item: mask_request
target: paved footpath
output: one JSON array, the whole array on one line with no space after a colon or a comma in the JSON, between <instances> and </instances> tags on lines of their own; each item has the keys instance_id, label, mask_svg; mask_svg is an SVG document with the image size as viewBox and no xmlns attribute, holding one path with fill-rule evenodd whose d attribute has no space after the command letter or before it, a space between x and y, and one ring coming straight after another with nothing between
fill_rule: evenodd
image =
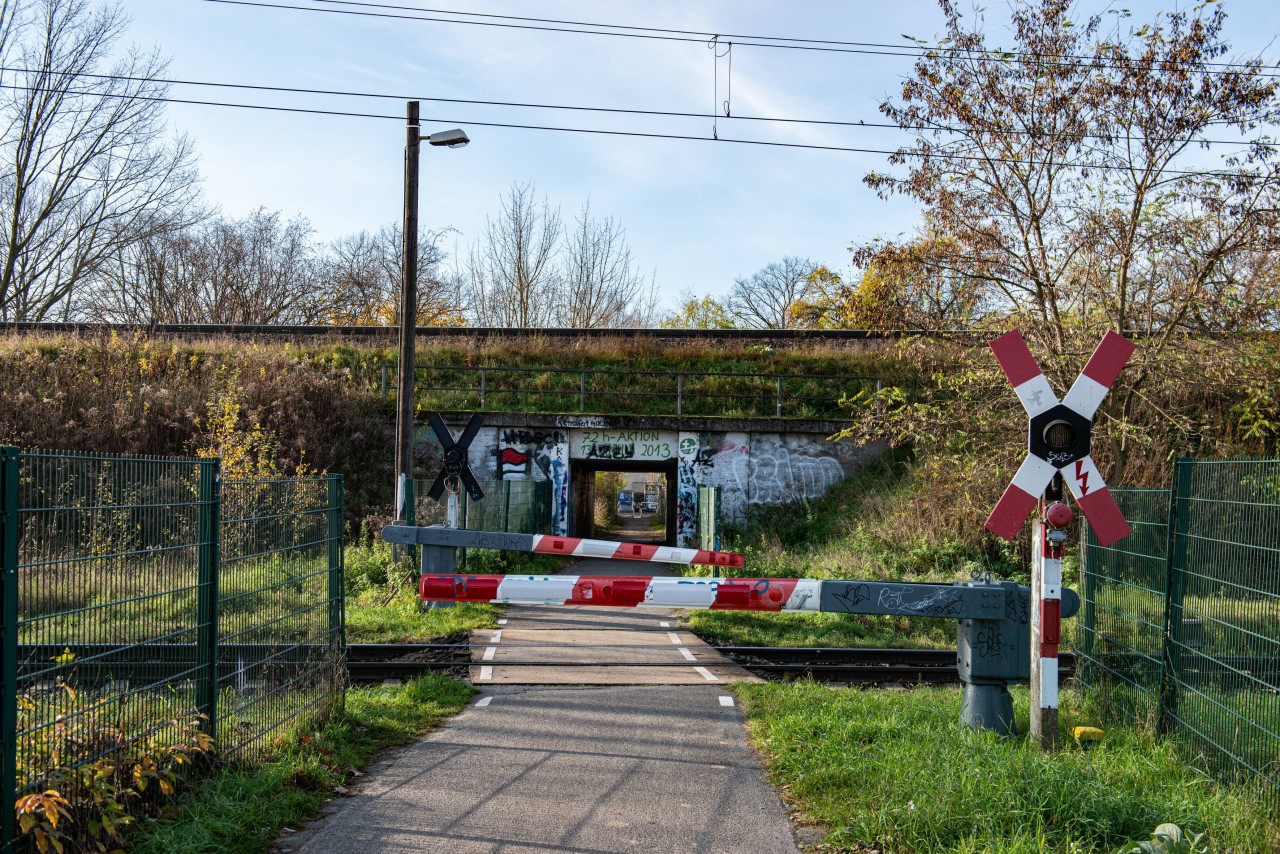
<instances>
[{"instance_id":1,"label":"paved footpath","mask_svg":"<svg viewBox=\"0 0 1280 854\"><path fill-rule=\"evenodd\" d=\"M475 682L483 689L470 706L443 727L376 767L351 794L332 802L324 815L297 833L280 838L277 850L319 854L429 852L468 854L694 852L701 854L782 854L798 851L788 817L747 742L738 702L724 687L737 669L705 666L717 679L708 681L684 655L675 652L671 668L615 668L652 680L654 670L678 671L677 684L498 684L496 679ZM672 613L635 610L510 607L498 648L527 633L556 632L562 641L539 653L581 660L584 655L625 656L661 649L664 656L681 647L702 657L692 635L678 633L679 644L667 638ZM580 574L638 574L634 562L592 560L565 569ZM623 640L623 646L588 653L593 637ZM579 668L544 668L562 682L572 683ZM540 650L523 648L520 661ZM567 642L579 647L566 653Z\"/></svg>"}]
</instances>

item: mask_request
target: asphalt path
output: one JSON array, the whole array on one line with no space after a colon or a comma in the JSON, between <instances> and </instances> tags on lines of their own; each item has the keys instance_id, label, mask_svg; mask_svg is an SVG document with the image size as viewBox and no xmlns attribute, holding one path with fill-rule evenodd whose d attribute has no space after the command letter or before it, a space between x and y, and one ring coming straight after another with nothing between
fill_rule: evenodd
<instances>
[{"instance_id":1,"label":"asphalt path","mask_svg":"<svg viewBox=\"0 0 1280 854\"><path fill-rule=\"evenodd\" d=\"M788 854L798 851L790 820L749 745L739 704L724 682L698 679L699 684L578 686L485 684L470 706L438 730L371 769L371 773L308 826L279 840L276 851L312 854L360 854L416 852L483 854L686 852L701 854ZM633 609L512 607L507 612L502 632L596 633L639 645L671 633L672 612ZM593 560L575 563L565 571L580 574L664 574L661 564ZM693 671L686 660L675 669Z\"/></svg>"}]
</instances>

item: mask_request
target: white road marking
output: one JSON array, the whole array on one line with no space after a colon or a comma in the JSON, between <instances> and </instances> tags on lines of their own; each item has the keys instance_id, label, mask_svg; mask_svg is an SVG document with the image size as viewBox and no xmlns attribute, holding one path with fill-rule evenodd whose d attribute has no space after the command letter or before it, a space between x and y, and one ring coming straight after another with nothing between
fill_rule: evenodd
<instances>
[{"instance_id":1,"label":"white road marking","mask_svg":"<svg viewBox=\"0 0 1280 854\"><path fill-rule=\"evenodd\" d=\"M679 652L689 661L697 661L696 657L684 646L678 648Z\"/></svg>"},{"instance_id":2,"label":"white road marking","mask_svg":"<svg viewBox=\"0 0 1280 854\"><path fill-rule=\"evenodd\" d=\"M720 681L717 677L704 667L699 666L693 669L699 673L708 681Z\"/></svg>"},{"instance_id":3,"label":"white road marking","mask_svg":"<svg viewBox=\"0 0 1280 854\"><path fill-rule=\"evenodd\" d=\"M492 696L486 696L478 701L475 705L478 707L486 707L492 702L493 698ZM727 698L721 697L722 701Z\"/></svg>"},{"instance_id":4,"label":"white road marking","mask_svg":"<svg viewBox=\"0 0 1280 854\"><path fill-rule=\"evenodd\" d=\"M482 660L487 661L492 661L496 652L496 647L491 646L486 648L482 657Z\"/></svg>"},{"instance_id":5,"label":"white road marking","mask_svg":"<svg viewBox=\"0 0 1280 854\"><path fill-rule=\"evenodd\" d=\"M679 637L677 633L673 632L668 632L667 635L670 640L673 644L681 644L682 642Z\"/></svg>"},{"instance_id":6,"label":"white road marking","mask_svg":"<svg viewBox=\"0 0 1280 854\"><path fill-rule=\"evenodd\" d=\"M503 626L507 624L508 620L504 618L505 619L501 619L497 620L498 625Z\"/></svg>"},{"instance_id":7,"label":"white road marking","mask_svg":"<svg viewBox=\"0 0 1280 854\"><path fill-rule=\"evenodd\" d=\"M670 628L671 627L671 623L667 621L664 621L660 622L660 627L666 628Z\"/></svg>"},{"instance_id":8,"label":"white road marking","mask_svg":"<svg viewBox=\"0 0 1280 854\"><path fill-rule=\"evenodd\" d=\"M479 678L481 680L492 680L492 666L481 666Z\"/></svg>"},{"instance_id":9,"label":"white road marking","mask_svg":"<svg viewBox=\"0 0 1280 854\"><path fill-rule=\"evenodd\" d=\"M497 630L499 631L494 632L491 638L491 643L497 644L501 642L502 630Z\"/></svg>"},{"instance_id":10,"label":"white road marking","mask_svg":"<svg viewBox=\"0 0 1280 854\"><path fill-rule=\"evenodd\" d=\"M719 695L719 701L721 706L731 707L734 706L734 699L732 696L724 695Z\"/></svg>"}]
</instances>

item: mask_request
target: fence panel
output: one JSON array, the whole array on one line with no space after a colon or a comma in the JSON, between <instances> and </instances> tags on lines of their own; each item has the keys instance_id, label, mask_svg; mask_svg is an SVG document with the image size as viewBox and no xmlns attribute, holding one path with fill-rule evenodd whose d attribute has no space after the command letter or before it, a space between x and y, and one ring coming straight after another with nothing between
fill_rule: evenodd
<instances>
[{"instance_id":1,"label":"fence panel","mask_svg":"<svg viewBox=\"0 0 1280 854\"><path fill-rule=\"evenodd\" d=\"M1280 614L1280 460L1179 460L1170 490L1117 490L1113 491L1135 534L1109 548L1101 548L1086 526L1082 539L1083 610L1077 646L1079 686L1105 701L1122 719L1137 720L1181 741L1202 769L1222 779L1251 781L1262 785L1271 804L1280 803Z\"/></svg>"},{"instance_id":2,"label":"fence panel","mask_svg":"<svg viewBox=\"0 0 1280 854\"><path fill-rule=\"evenodd\" d=\"M1082 615L1078 626L1076 683L1105 701L1119 716L1153 725L1158 716L1165 616L1166 560L1169 504L1169 490L1119 489L1111 491L1135 533L1111 546L1101 547L1089 526L1083 525L1081 541Z\"/></svg>"},{"instance_id":3,"label":"fence panel","mask_svg":"<svg viewBox=\"0 0 1280 854\"><path fill-rule=\"evenodd\" d=\"M1280 460L1200 461L1179 461L1175 475L1177 520L1171 541L1170 627L1166 665L1171 701L1166 706L1166 729L1181 736L1201 758L1208 770L1221 777L1260 779L1266 783L1272 800L1277 800L1279 776L1276 765L1280 750L1280 568Z\"/></svg>"},{"instance_id":4,"label":"fence panel","mask_svg":"<svg viewBox=\"0 0 1280 854\"><path fill-rule=\"evenodd\" d=\"M218 740L223 752L260 753L271 748L286 726L308 712L324 711L340 695L345 672L341 614L341 527L334 528L332 517L340 508L340 488L334 489L332 477L223 482L222 486L221 555L218 606Z\"/></svg>"},{"instance_id":5,"label":"fence panel","mask_svg":"<svg viewBox=\"0 0 1280 854\"><path fill-rule=\"evenodd\" d=\"M485 493L485 498L479 501L471 501L464 491L460 496L460 526L470 530L504 531L514 533L543 534L551 531L552 485L550 481L529 480L481 480L480 484ZM444 524L446 508L444 500L437 502L425 496L433 481L429 480L415 480L414 485L416 525Z\"/></svg>"},{"instance_id":6,"label":"fence panel","mask_svg":"<svg viewBox=\"0 0 1280 854\"><path fill-rule=\"evenodd\" d=\"M130 759L194 739L198 729L216 733L223 754L266 745L262 737L339 694L342 686L341 597L341 481L334 478L218 483L218 460L130 457L5 450L0 455L0 497L5 585L0 589L3 751L0 778L4 798L50 787L74 796L97 766L130 768ZM0 809L0 850L8 850L14 833L12 808Z\"/></svg>"}]
</instances>

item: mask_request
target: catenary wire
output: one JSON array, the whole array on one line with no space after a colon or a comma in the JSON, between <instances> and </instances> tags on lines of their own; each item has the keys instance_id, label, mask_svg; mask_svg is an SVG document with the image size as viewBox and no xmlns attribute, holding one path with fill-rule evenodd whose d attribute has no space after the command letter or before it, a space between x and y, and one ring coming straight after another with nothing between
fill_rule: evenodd
<instances>
[{"instance_id":1,"label":"catenary wire","mask_svg":"<svg viewBox=\"0 0 1280 854\"><path fill-rule=\"evenodd\" d=\"M535 109L678 118L727 118L749 122L796 124L848 128L863 128L965 134L967 130L944 125L902 125L886 122L851 121L741 115L721 116L715 113L555 104L423 96L226 82L96 73L83 71L56 72L12 66L0 66L0 72L27 74L49 74L91 79L233 89L279 93L348 97L402 101L415 100L438 103ZM1254 142L1272 144L1270 138L1228 140L1197 137L1173 138L1169 142L1247 146ZM1013 136L1041 137L1049 134L1032 131L984 129L984 133ZM1142 138L1115 134L1107 139L1136 141ZM1090 134L1085 138L1100 139L1100 135Z\"/></svg>"},{"instance_id":2,"label":"catenary wire","mask_svg":"<svg viewBox=\"0 0 1280 854\"><path fill-rule=\"evenodd\" d=\"M721 137L717 140L706 136L554 126L435 117L420 117L422 122L595 135L702 142L719 142L775 148L921 157L926 155L910 149L881 149ZM208 106L328 116L404 121L404 116L348 111L174 98L170 97L81 91L73 93L92 97L115 98L199 106ZM1072 163L1051 164L1034 160L958 154L941 151L933 156L970 162L993 163L1031 167L1054 165L1064 168L1092 169L1107 171L1142 171L1133 167L1114 164ZM1259 179L1270 180L1269 174L1253 175L1225 170L1186 170L1166 168L1155 170L1157 174L1179 177L1210 177L1250 181ZM19 91L38 91L43 88L0 83L0 89Z\"/></svg>"},{"instance_id":3,"label":"catenary wire","mask_svg":"<svg viewBox=\"0 0 1280 854\"><path fill-rule=\"evenodd\" d=\"M201 0L210 3L317 13L493 27L497 28L607 36L687 43L704 43L705 37L663 35L647 32L622 32L495 21L464 20L358 9L338 9L315 6L298 6L264 0ZM742 46L849 54L895 56L918 59L939 52L962 52L979 61L1005 62L1007 58L1020 56L1030 61L1063 68L1091 65L1119 68L1118 64L1087 58L1059 62L1053 55L1020 54L1012 52L940 47L903 48L892 50L865 48L825 47L814 44L791 44L763 41L750 41L745 38L734 42ZM1251 71L1258 77L1280 78L1280 72L1267 72L1259 69L1277 67L1270 65L1260 65L1258 71L1248 64L1228 64L1203 73L1226 74L1237 69ZM1157 59L1158 64L1167 65L1178 61ZM381 9L377 4L357 4ZM390 8L415 9L411 7L386 6Z\"/></svg>"},{"instance_id":4,"label":"catenary wire","mask_svg":"<svg viewBox=\"0 0 1280 854\"><path fill-rule=\"evenodd\" d=\"M316 4L411 11L465 17L523 21L535 23L558 24L579 27L588 27L694 36L704 40L713 38L786 42L801 45L805 44L874 49L912 50L918 52L907 56L918 56L929 51L944 51L950 49L943 45L918 45L760 35L725 33L632 25L614 24L478 12L470 12L371 2L364 0L309 0ZM1203 65L1229 70L1236 69L1247 70L1252 67L1248 63L1207 62ZM1073 60L1083 62L1093 60L1090 56L1075 54L1045 54L1047 58ZM994 49L968 52L986 54L995 58L1023 55L1021 53ZM1280 65L1263 65L1262 67L1280 68Z\"/></svg>"}]
</instances>

